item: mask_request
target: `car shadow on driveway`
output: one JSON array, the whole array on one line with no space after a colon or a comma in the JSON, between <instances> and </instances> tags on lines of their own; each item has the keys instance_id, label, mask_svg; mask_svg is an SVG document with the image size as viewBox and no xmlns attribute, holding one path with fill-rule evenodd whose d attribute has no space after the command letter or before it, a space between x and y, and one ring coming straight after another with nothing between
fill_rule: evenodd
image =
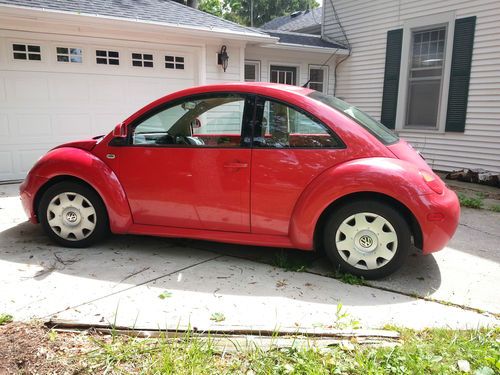
<instances>
[{"instance_id":1,"label":"car shadow on driveway","mask_svg":"<svg viewBox=\"0 0 500 375\"><path fill-rule=\"evenodd\" d=\"M107 241L87 249L76 249L59 247L51 242L45 235L39 225L23 222L0 233L0 261L15 263L13 279L41 281L55 272L81 278L103 281L113 285L111 290L118 290L124 285L130 286L149 282L190 267L191 276L204 281L196 284L196 292L212 292L218 288L225 276L219 274L221 267L214 267L214 273L197 263L218 262L231 258L232 267L236 267L240 263L247 268L248 273L244 276L258 279L263 272L275 276L270 285L253 288L254 292L272 295L281 288L276 286L276 277L285 280L296 278L308 273L331 278L335 269L326 258L314 252L306 252L297 250L247 246L183 239L174 239L127 235L123 236L111 235ZM439 268L433 256L421 256L413 253L402 269L386 279L377 282L367 281L369 285L409 295L429 296L438 288L441 282ZM241 284L237 272L230 272L234 285L225 292L238 295L248 295L248 288L242 283L241 288L233 287ZM372 299L356 299L355 304L371 305ZM310 300L306 292L298 296L304 301ZM333 284L340 281L330 279ZM391 299L387 299L387 303L393 303ZM255 275L251 275L253 269Z\"/></svg>"}]
</instances>

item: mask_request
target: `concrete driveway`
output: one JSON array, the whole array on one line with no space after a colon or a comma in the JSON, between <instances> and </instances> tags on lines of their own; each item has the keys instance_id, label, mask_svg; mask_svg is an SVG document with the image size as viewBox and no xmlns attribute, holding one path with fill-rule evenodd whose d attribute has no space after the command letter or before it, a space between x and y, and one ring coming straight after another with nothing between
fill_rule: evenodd
<instances>
[{"instance_id":1,"label":"concrete driveway","mask_svg":"<svg viewBox=\"0 0 500 375\"><path fill-rule=\"evenodd\" d=\"M327 276L333 271L326 260L314 254L276 249L228 245L200 241L176 240L135 236L112 236L104 243L89 249L68 249L54 246L43 233L40 226L27 223L17 195L18 185L0 185L0 313L9 313L19 320L38 318L46 320L59 319L92 324L112 324L146 329L195 327L203 330L221 327L239 327L274 330L281 327L312 328L343 328L355 323L368 328L377 328L389 324L417 328L432 326L464 328L499 324L500 304L500 250L500 214L483 211L464 210L458 232L448 248L437 254L425 257L413 255L401 271L389 278L363 286L349 285ZM290 272L272 265L281 254L287 254L287 262L308 264L307 272Z\"/></svg>"}]
</instances>

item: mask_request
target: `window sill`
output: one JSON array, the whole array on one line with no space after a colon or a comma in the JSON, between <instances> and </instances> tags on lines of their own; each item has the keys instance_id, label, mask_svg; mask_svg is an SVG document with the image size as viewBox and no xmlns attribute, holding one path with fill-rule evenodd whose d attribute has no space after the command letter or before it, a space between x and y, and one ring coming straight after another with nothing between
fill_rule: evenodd
<instances>
[{"instance_id":1,"label":"window sill","mask_svg":"<svg viewBox=\"0 0 500 375\"><path fill-rule=\"evenodd\" d=\"M397 134L408 132L416 133L431 134L443 134L446 132L445 131L438 128L434 128L416 127L406 127L402 128L396 129Z\"/></svg>"}]
</instances>

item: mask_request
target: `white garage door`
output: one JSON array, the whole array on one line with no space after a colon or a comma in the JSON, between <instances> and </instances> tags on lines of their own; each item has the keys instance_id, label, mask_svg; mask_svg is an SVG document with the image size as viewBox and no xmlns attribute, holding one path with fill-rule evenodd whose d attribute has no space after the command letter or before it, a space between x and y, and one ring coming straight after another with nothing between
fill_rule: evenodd
<instances>
[{"instance_id":1,"label":"white garage door","mask_svg":"<svg viewBox=\"0 0 500 375\"><path fill-rule=\"evenodd\" d=\"M107 133L118 123L147 103L168 93L195 85L198 81L198 49L191 47L106 40L94 38L72 38L63 36L57 37L0 30L0 180L13 180L23 178L36 160L48 150L61 143Z\"/></svg>"}]
</instances>

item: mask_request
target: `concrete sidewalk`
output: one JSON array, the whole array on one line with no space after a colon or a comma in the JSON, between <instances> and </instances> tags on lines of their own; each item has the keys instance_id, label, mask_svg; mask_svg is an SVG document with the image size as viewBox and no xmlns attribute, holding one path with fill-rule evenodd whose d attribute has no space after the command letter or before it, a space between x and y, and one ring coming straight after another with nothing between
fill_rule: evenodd
<instances>
[{"instance_id":1,"label":"concrete sidewalk","mask_svg":"<svg viewBox=\"0 0 500 375\"><path fill-rule=\"evenodd\" d=\"M118 325L153 329L160 328L194 327L204 330L222 326L239 326L271 330L281 327L311 328L316 327L337 328L356 323L368 328L377 328L389 324L417 328L432 326L464 328L499 324L493 313L500 313L498 285L499 279L498 236L495 227L499 222L500 215L481 219L481 228L476 228L475 219L481 213L464 211L463 223L449 249L430 257L410 257L407 267L388 279L372 283L373 287L349 285L323 275L331 272L330 264L314 255L292 252L289 257L305 258L311 264L311 272L288 272L266 263L280 253L280 249L254 248L197 241L175 240L134 236L112 236L108 241L90 249L67 249L54 246L42 232L40 227L26 222L17 196L17 185L5 185L0 187L0 313L8 313L20 320L35 318L49 319L54 318L89 323L113 323ZM446 303L431 302L412 297L413 294L437 299ZM484 310L490 313L478 313L468 307ZM465 307L447 306L447 301ZM337 312L340 302L343 306L341 313Z\"/></svg>"}]
</instances>

